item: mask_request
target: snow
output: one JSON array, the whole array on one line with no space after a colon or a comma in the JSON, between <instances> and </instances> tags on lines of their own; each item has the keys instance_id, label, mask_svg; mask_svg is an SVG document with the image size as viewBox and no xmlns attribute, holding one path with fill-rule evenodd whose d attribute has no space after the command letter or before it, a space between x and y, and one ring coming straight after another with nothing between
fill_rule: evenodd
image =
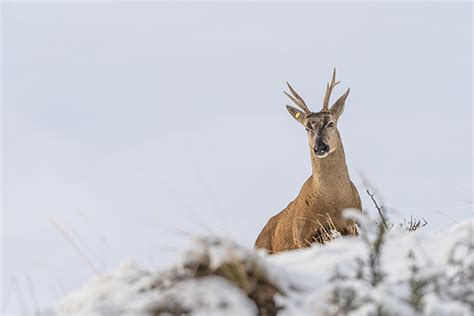
<instances>
[{"instance_id":1,"label":"snow","mask_svg":"<svg viewBox=\"0 0 474 316\"><path fill-rule=\"evenodd\" d=\"M58 306L58 314L65 315L137 315L150 314L160 306L165 305L173 307L177 301L184 311L192 308L194 315L219 315L223 309L227 315L254 315L256 309L253 303L237 288L222 278L214 276L198 279L191 279L176 283L171 287L165 286L159 291L153 291L159 276L140 269L132 263L124 263L109 275L93 279L80 290L64 299Z\"/></svg>"},{"instance_id":2,"label":"snow","mask_svg":"<svg viewBox=\"0 0 474 316\"><path fill-rule=\"evenodd\" d=\"M243 247L228 239L209 236L195 239L173 266L161 271L146 271L129 262L121 265L108 275L98 276L86 283L83 287L62 299L56 306L56 315L154 315L177 308L180 312L196 315L256 315L258 310L256 302L235 284L221 275L211 273L199 276L193 269L200 262L206 262L210 270L215 271L226 264L234 262L242 263L245 271L258 267L269 281L280 291L273 296L280 309L278 315L335 315L345 307L348 315L373 315L380 307L388 315L472 315L474 304L474 265L472 232L474 220L459 223L446 232L440 233L425 232L421 229L415 232L407 232L398 226L386 232L380 258L380 270L383 276L380 282L373 284L367 281L371 271L367 261L371 253L370 246L378 234L363 219L359 219L366 228L359 237L337 238L330 243L273 255ZM422 299L418 309L412 304L408 303L414 294L413 285L421 284Z\"/></svg>"}]
</instances>

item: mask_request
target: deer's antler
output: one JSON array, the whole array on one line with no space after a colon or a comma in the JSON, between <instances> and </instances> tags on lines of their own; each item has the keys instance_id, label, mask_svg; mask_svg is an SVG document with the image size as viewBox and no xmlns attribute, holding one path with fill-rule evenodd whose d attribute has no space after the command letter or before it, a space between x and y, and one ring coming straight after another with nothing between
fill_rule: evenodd
<instances>
[{"instance_id":1,"label":"deer's antler","mask_svg":"<svg viewBox=\"0 0 474 316\"><path fill-rule=\"evenodd\" d=\"M307 114L311 113L311 112L307 106L304 101L298 94L291 86L288 82L286 82L290 91L293 94L291 95L285 91L284 92L299 108L303 110L305 114Z\"/></svg>"},{"instance_id":2,"label":"deer's antler","mask_svg":"<svg viewBox=\"0 0 474 316\"><path fill-rule=\"evenodd\" d=\"M332 78L330 83L327 83L327 88L326 93L324 98L322 111L329 111L329 101L333 88L341 81L338 81L336 82L335 76L336 78L336 70L334 67Z\"/></svg>"}]
</instances>

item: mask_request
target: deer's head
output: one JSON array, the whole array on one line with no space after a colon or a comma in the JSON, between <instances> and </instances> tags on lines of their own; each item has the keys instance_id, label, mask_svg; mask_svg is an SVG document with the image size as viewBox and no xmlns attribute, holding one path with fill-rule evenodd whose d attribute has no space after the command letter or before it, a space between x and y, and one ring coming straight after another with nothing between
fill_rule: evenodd
<instances>
[{"instance_id":1,"label":"deer's head","mask_svg":"<svg viewBox=\"0 0 474 316\"><path fill-rule=\"evenodd\" d=\"M291 93L284 92L301 110L291 106L287 105L287 109L293 118L295 119L305 127L308 135L308 140L310 147L318 158L324 158L336 149L340 141L337 126L338 121L343 112L346 99L349 93L349 89L329 108L329 101L332 90L340 81L336 81L335 77L336 73L334 68L331 82L327 84L327 88L323 103L322 109L318 112L312 112L294 89L286 82Z\"/></svg>"}]
</instances>

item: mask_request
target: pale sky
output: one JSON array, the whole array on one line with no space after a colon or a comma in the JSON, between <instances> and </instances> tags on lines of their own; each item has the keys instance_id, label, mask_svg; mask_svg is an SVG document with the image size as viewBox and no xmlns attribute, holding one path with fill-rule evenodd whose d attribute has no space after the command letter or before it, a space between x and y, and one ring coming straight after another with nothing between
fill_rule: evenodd
<instances>
[{"instance_id":1,"label":"pale sky","mask_svg":"<svg viewBox=\"0 0 474 316\"><path fill-rule=\"evenodd\" d=\"M2 3L2 228L2 313L16 313L46 306L75 289L94 275L89 263L100 272L110 271L122 261L132 259L142 266L159 269L174 260L190 234L210 232L229 236L250 247L267 220L287 206L311 172L306 133L284 109L289 102L282 92L288 79L314 110L319 109L333 67L337 66L340 83L334 92L334 99L348 87L352 88L339 124L351 177L358 188L367 212L376 212L364 191L363 175L380 191L394 224L412 216L428 220L426 230L439 231L472 216L472 4L368 4L280 3L276 4L156 3L18 4Z\"/></svg>"}]
</instances>

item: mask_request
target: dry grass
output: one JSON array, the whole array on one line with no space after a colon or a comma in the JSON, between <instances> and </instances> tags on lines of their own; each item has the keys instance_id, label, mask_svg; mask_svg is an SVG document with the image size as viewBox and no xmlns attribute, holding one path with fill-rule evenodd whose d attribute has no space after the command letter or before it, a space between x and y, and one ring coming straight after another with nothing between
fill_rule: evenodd
<instances>
[{"instance_id":1,"label":"dry grass","mask_svg":"<svg viewBox=\"0 0 474 316\"><path fill-rule=\"evenodd\" d=\"M275 295L279 294L285 295L276 283L270 277L263 268L258 256L252 251L245 253L240 253L238 248L233 249L233 245L228 246L225 241L213 238L211 239L200 239L196 249L192 249L186 256L185 262L178 268L171 270L160 278L155 281L152 286L143 290L165 290L173 287L180 282L192 279L197 279L215 276L225 279L237 287L251 299L255 304L258 311L258 315L267 316L271 316L276 315L281 308L275 303ZM179 300L171 295L167 300L154 307L150 314L155 315L189 315L193 313L192 307L187 306L183 306ZM219 263L213 262L211 265L212 257L215 261L215 250L220 251L224 251L228 253L223 261Z\"/></svg>"},{"instance_id":2,"label":"dry grass","mask_svg":"<svg viewBox=\"0 0 474 316\"><path fill-rule=\"evenodd\" d=\"M318 220L314 221L319 225L315 232L315 233L311 238L310 244L313 243L327 244L333 240L339 238L343 236L358 236L358 230L356 222L344 228L345 229L339 230L337 229L330 215L326 214L325 221L322 222Z\"/></svg>"},{"instance_id":3,"label":"dry grass","mask_svg":"<svg viewBox=\"0 0 474 316\"><path fill-rule=\"evenodd\" d=\"M404 219L404 223L403 226L408 232L412 232L418 230L418 229L427 225L427 221L423 218L419 219L416 219L412 216L411 215L409 220Z\"/></svg>"},{"instance_id":4,"label":"dry grass","mask_svg":"<svg viewBox=\"0 0 474 316\"><path fill-rule=\"evenodd\" d=\"M278 293L283 294L281 290L274 284L254 259L250 258L247 260L237 259L229 261L214 269L210 265L209 256L201 260L190 263L188 267L193 271L193 277L198 278L212 275L216 275L224 278L231 282L242 290L256 305L258 309L258 315L276 315L279 309L274 300L274 295Z\"/></svg>"}]
</instances>

